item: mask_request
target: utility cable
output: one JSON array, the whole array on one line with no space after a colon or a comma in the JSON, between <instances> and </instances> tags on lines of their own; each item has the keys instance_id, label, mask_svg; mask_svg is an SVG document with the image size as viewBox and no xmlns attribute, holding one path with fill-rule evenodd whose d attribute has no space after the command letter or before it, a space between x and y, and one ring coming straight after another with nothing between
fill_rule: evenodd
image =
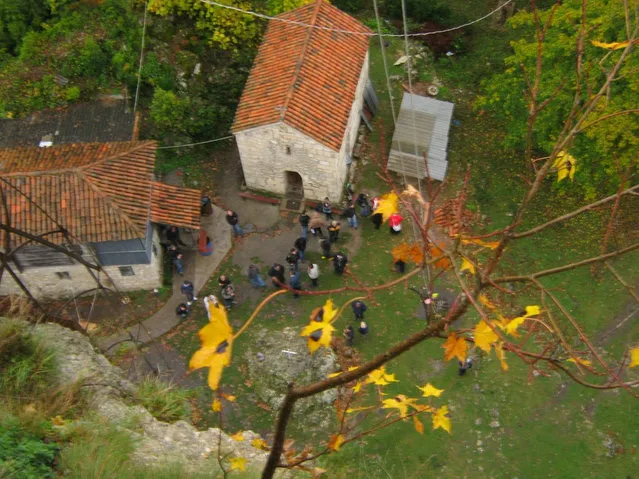
<instances>
[{"instance_id":1,"label":"utility cable","mask_svg":"<svg viewBox=\"0 0 639 479\"><path fill-rule=\"evenodd\" d=\"M212 0L199 0L203 3L235 11L241 13L251 15L262 19L279 21L285 23L306 28L311 28L333 32L353 35L368 36L372 37L378 35L378 33L370 32L355 31L319 26L282 18L278 16L271 16L253 11L243 9L229 5L225 5ZM507 0L506 2L485 15L479 18L464 24L449 28L437 31L408 34L382 34L383 37L417 37L434 35L453 31L467 27L479 22L491 16L503 8L510 4L513 0Z\"/></svg>"}]
</instances>

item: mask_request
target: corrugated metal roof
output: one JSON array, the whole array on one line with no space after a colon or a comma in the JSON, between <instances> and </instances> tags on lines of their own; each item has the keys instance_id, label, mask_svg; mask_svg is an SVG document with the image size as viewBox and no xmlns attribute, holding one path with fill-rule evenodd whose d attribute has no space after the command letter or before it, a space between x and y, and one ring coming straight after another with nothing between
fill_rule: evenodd
<instances>
[{"instance_id":1,"label":"corrugated metal roof","mask_svg":"<svg viewBox=\"0 0 639 479\"><path fill-rule=\"evenodd\" d=\"M441 181L445 176L447 168L447 152L448 136L454 104L414 94L404 93L400 111L397 121L388 162L388 169L401 174L421 179L426 177L426 168L424 164L424 154L428 159L428 172L431 178Z\"/></svg>"}]
</instances>

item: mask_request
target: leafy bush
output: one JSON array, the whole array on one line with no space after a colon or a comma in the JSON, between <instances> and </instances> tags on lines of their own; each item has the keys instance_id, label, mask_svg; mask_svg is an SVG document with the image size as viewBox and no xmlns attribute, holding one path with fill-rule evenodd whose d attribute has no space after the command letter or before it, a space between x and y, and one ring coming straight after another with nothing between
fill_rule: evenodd
<instances>
[{"instance_id":1,"label":"leafy bush","mask_svg":"<svg viewBox=\"0 0 639 479\"><path fill-rule=\"evenodd\" d=\"M3 417L0 421L0 477L10 479L35 479L55 477L53 466L59 448L56 443L46 442L44 437L36 435L24 429L18 419L13 416L9 415Z\"/></svg>"},{"instance_id":2,"label":"leafy bush","mask_svg":"<svg viewBox=\"0 0 639 479\"><path fill-rule=\"evenodd\" d=\"M77 100L80 96L81 92L79 88L75 86L73 86L66 89L66 98L69 102Z\"/></svg>"},{"instance_id":3,"label":"leafy bush","mask_svg":"<svg viewBox=\"0 0 639 479\"><path fill-rule=\"evenodd\" d=\"M53 374L54 358L53 352L46 348L39 339L30 334L25 326L13 321L8 321L0 324L0 393L11 396L33 396L49 388Z\"/></svg>"},{"instance_id":4,"label":"leafy bush","mask_svg":"<svg viewBox=\"0 0 639 479\"><path fill-rule=\"evenodd\" d=\"M422 23L427 21L444 24L450 20L452 13L449 7L444 4L440 4L434 1L412 0L406 0L406 15L415 22ZM381 8L385 15L397 20L402 18L402 9L400 0L384 0L381 6Z\"/></svg>"},{"instance_id":5,"label":"leafy bush","mask_svg":"<svg viewBox=\"0 0 639 479\"><path fill-rule=\"evenodd\" d=\"M136 399L156 418L162 421L171 422L189 417L189 409L187 401L191 396L191 392L180 388L154 377L147 377L139 386L136 392Z\"/></svg>"}]
</instances>

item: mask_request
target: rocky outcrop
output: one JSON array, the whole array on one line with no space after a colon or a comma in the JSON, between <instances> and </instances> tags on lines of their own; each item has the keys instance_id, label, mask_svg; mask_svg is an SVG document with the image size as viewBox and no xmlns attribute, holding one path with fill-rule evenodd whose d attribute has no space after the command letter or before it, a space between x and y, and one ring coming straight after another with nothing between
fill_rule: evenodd
<instances>
[{"instance_id":1,"label":"rocky outcrop","mask_svg":"<svg viewBox=\"0 0 639 479\"><path fill-rule=\"evenodd\" d=\"M301 385L310 384L326 378L337 369L337 359L333 351L326 348L320 348L313 355L309 354L305 339L300 337L298 329L288 327L280 331L262 329L258 331L245 357L248 367L248 375L257 397L275 411L279 409L287 391L287 385L292 382ZM303 420L306 429L314 429L321 432L328 431L335 416L333 404L337 398L337 389L330 389L320 394L297 401L292 420Z\"/></svg>"},{"instance_id":2,"label":"rocky outcrop","mask_svg":"<svg viewBox=\"0 0 639 479\"><path fill-rule=\"evenodd\" d=\"M244 442L235 441L215 427L202 432L183 420L170 424L156 420L144 407L130 404L136 387L124 378L120 370L114 366L102 355L96 352L85 336L54 324L41 324L36 327L37 334L41 336L46 344L55 350L59 372L60 384L72 384L80 382L89 393L89 406L100 415L119 427L128 431L135 438L136 448L133 460L148 466L157 467L166 464L180 463L190 468L199 469L206 464L208 470L218 467L217 462L206 459L216 456L219 443L222 456L247 458L248 469L259 471L265 465L267 453L251 446L251 441L259 436L251 431L244 431Z\"/></svg>"}]
</instances>

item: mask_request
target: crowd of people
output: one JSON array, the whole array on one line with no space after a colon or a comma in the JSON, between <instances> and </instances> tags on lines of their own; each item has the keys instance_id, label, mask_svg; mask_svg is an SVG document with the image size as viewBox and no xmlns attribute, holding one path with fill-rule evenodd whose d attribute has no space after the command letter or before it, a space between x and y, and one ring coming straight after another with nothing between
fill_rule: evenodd
<instances>
[{"instance_id":1,"label":"crowd of people","mask_svg":"<svg viewBox=\"0 0 639 479\"><path fill-rule=\"evenodd\" d=\"M274 288L291 288L294 298L299 298L304 286L302 278L303 274L309 279L309 288L319 288L320 266L312 261L307 261L305 256L310 234L319 241L322 259L330 261L335 274L341 277L347 270L349 260L346 254L336 246L340 240L341 224L340 219L345 219L349 228L358 229L361 218L369 217L377 230L383 222L383 215L375 212L379 205L379 197L369 198L367 194L361 193L355 199L352 189L348 189L346 207L337 215L328 197L310 211L304 210L299 216L300 234L284 258L286 266L277 262L272 264L266 272ZM355 326L349 326L342 332L347 344L352 347L357 331L363 338L369 331L369 324L363 319L368 306L359 300L352 303ZM180 246L185 246L180 240L178 228L172 227L166 231L166 237L169 243L167 251L178 275L184 276L183 255ZM223 274L218 278L219 294L226 309L230 310L237 304L236 287L228 275ZM192 302L197 300L192 282L185 279L180 289L186 300L178 305L175 313L181 318L186 318L190 313ZM252 288L265 289L267 286L259 266L253 263L247 267L246 274ZM227 209L225 219L232 228L235 237L244 235L238 214ZM400 234L403 217L398 213L394 213L389 219L389 229L391 234ZM403 271L403 265L396 265L397 271Z\"/></svg>"}]
</instances>

